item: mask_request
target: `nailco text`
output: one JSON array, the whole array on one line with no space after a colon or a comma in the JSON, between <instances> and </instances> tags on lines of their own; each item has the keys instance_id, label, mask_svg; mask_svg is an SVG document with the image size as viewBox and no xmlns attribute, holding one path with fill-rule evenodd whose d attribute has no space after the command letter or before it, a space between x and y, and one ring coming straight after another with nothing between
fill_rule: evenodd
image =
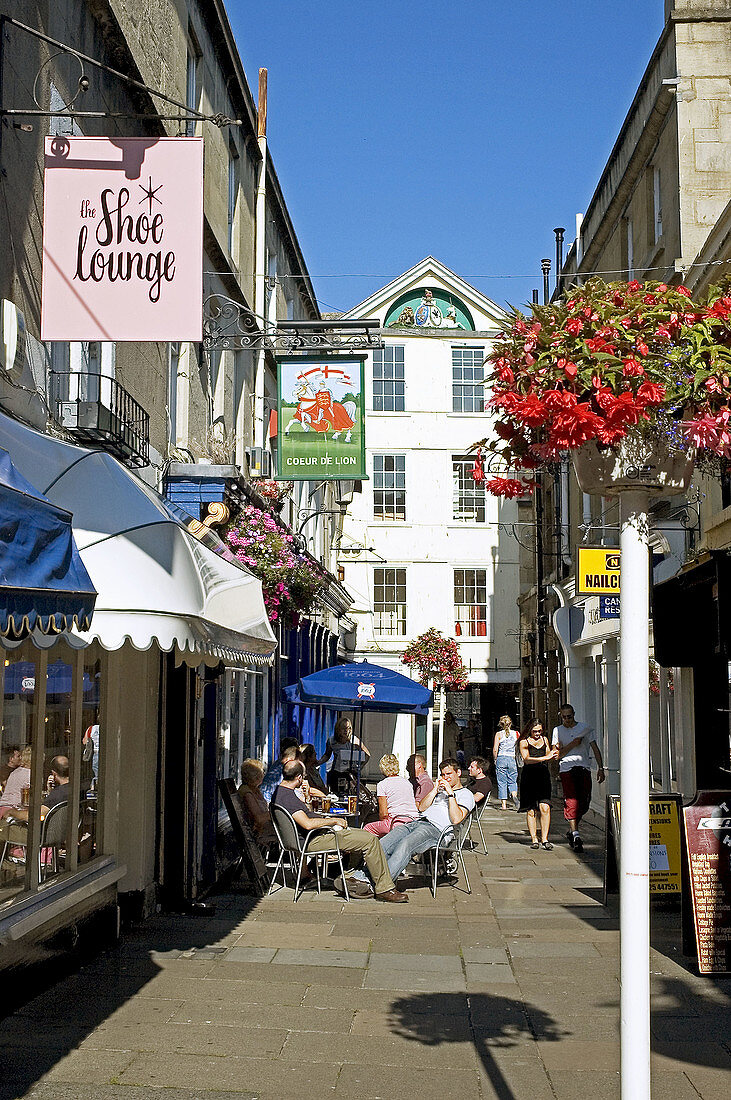
<instances>
[{"instance_id":1,"label":"nailco text","mask_svg":"<svg viewBox=\"0 0 731 1100\"><path fill-rule=\"evenodd\" d=\"M75 278L82 282L92 281L98 283L104 280L128 282L136 280L147 285L150 302L156 303L160 297L162 282L172 282L175 275L176 253L153 247L162 244L164 233L163 213L124 213L130 201L130 191L122 186L117 193L111 188L102 189L99 203L101 215L91 236L90 226L97 218L96 209L88 199L82 200L80 212L82 223L78 236ZM149 246L140 249L133 246Z\"/></svg>"}]
</instances>

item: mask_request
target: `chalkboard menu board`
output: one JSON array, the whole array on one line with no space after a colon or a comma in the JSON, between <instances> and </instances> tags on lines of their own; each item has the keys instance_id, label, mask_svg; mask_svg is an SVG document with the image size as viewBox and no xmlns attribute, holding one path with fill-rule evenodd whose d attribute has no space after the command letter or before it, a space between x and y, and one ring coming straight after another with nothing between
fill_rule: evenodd
<instances>
[{"instance_id":1,"label":"chalkboard menu board","mask_svg":"<svg viewBox=\"0 0 731 1100\"><path fill-rule=\"evenodd\" d=\"M731 792L717 791L700 791L694 804L684 808L684 816L699 970L701 974L722 974L731 972Z\"/></svg>"}]
</instances>

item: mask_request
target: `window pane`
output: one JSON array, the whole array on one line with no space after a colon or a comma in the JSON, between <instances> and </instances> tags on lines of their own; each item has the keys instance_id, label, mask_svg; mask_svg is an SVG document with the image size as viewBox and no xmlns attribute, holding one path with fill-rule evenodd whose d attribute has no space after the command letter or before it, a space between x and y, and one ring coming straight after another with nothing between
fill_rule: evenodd
<instances>
[{"instance_id":1,"label":"window pane","mask_svg":"<svg viewBox=\"0 0 731 1100\"><path fill-rule=\"evenodd\" d=\"M405 485L405 455L373 455L373 466L374 518L393 521L405 521L406 502Z\"/></svg>"},{"instance_id":2,"label":"window pane","mask_svg":"<svg viewBox=\"0 0 731 1100\"><path fill-rule=\"evenodd\" d=\"M482 637L487 636L487 597L486 570L478 569L454 569L455 632L457 636Z\"/></svg>"},{"instance_id":3,"label":"window pane","mask_svg":"<svg viewBox=\"0 0 731 1100\"><path fill-rule=\"evenodd\" d=\"M475 458L457 456L453 456L452 460L453 468L453 518L467 522L476 523L484 523L486 516L486 499L484 486L476 483L472 476Z\"/></svg>"},{"instance_id":4,"label":"window pane","mask_svg":"<svg viewBox=\"0 0 731 1100\"><path fill-rule=\"evenodd\" d=\"M484 373L484 347L469 348L452 348L453 388L453 411L462 412L479 412L484 411L485 394L483 385Z\"/></svg>"},{"instance_id":5,"label":"window pane","mask_svg":"<svg viewBox=\"0 0 731 1100\"><path fill-rule=\"evenodd\" d=\"M405 405L404 358L404 350L402 346L390 346L374 350L373 369L373 405L374 411L404 411Z\"/></svg>"},{"instance_id":6,"label":"window pane","mask_svg":"<svg viewBox=\"0 0 731 1100\"><path fill-rule=\"evenodd\" d=\"M391 636L406 636L406 569L376 568L374 572L374 633Z\"/></svg>"}]
</instances>

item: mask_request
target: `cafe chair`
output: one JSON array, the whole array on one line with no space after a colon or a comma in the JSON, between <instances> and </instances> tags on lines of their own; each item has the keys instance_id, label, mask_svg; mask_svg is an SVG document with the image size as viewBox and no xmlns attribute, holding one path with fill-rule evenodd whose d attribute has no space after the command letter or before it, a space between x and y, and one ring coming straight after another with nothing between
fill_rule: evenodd
<instances>
[{"instance_id":1,"label":"cafe chair","mask_svg":"<svg viewBox=\"0 0 731 1100\"><path fill-rule=\"evenodd\" d=\"M482 817L488 804L488 798L483 798L481 802L474 807L476 808L472 811L473 817L473 823L477 825L484 850L484 854L487 855L488 851L484 834L481 822Z\"/></svg>"},{"instance_id":2,"label":"cafe chair","mask_svg":"<svg viewBox=\"0 0 731 1100\"><path fill-rule=\"evenodd\" d=\"M280 868L282 872L282 887L286 886L284 863L284 856L288 857L291 873L295 874L295 860L298 861L294 899L295 903L301 894L300 883L303 866L308 856L315 858L317 892L321 893L321 880L319 857L323 856L323 878L325 871L325 861L330 854L336 855L340 867L345 899L349 900L345 875L338 839L338 831L331 827L312 830L303 839L291 814L283 807L271 804L270 809L272 823L280 844L281 850L268 892L267 896L272 893ZM325 851L309 852L308 847L314 839L326 834L332 834L333 842Z\"/></svg>"},{"instance_id":3,"label":"cafe chair","mask_svg":"<svg viewBox=\"0 0 731 1100\"><path fill-rule=\"evenodd\" d=\"M39 847L39 880L43 881L49 874L58 874L59 864L59 852L62 851L65 857L67 838L66 834L67 830L68 802L61 802L51 808L42 820ZM46 854L44 859L44 850Z\"/></svg>"},{"instance_id":4,"label":"cafe chair","mask_svg":"<svg viewBox=\"0 0 731 1100\"><path fill-rule=\"evenodd\" d=\"M473 808L460 823L446 827L441 833L434 846L423 853L431 862L430 888L434 899L436 897L440 858L445 865L448 857L456 858L462 869L466 885L466 892L471 895L471 888L463 856L463 846L471 827L475 811Z\"/></svg>"}]
</instances>

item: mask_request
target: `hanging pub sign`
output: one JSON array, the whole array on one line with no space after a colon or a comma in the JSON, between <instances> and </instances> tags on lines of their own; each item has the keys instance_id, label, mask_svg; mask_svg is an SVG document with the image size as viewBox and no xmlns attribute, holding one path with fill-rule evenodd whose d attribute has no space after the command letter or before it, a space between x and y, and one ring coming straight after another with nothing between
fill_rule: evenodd
<instances>
[{"instance_id":1,"label":"hanging pub sign","mask_svg":"<svg viewBox=\"0 0 731 1100\"><path fill-rule=\"evenodd\" d=\"M285 480L367 480L365 464L364 407L364 356L284 356L278 358L278 478Z\"/></svg>"},{"instance_id":2,"label":"hanging pub sign","mask_svg":"<svg viewBox=\"0 0 731 1100\"><path fill-rule=\"evenodd\" d=\"M44 205L41 339L56 341L202 341L203 138L92 138L57 136L45 140Z\"/></svg>"}]
</instances>

